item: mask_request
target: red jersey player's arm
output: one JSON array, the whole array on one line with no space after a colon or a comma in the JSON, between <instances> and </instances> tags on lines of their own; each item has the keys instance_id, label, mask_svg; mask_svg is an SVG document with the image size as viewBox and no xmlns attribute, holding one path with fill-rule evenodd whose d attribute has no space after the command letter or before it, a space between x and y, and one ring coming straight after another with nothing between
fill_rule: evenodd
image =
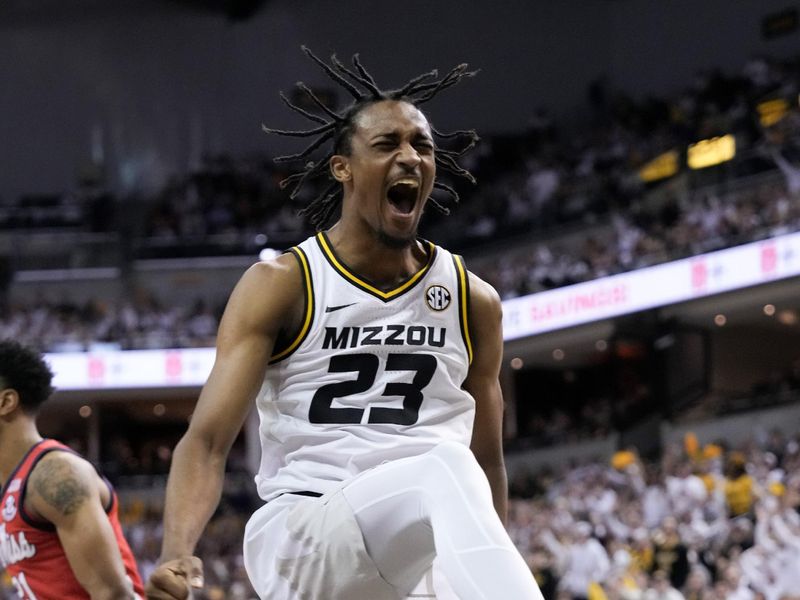
<instances>
[{"instance_id":1,"label":"red jersey player's arm","mask_svg":"<svg viewBox=\"0 0 800 600\"><path fill-rule=\"evenodd\" d=\"M473 359L463 387L475 398L476 411L471 444L471 449L487 477L491 488L495 508L502 521L506 522L508 490L502 443L502 425L504 405L499 379L503 350L502 323L502 306L497 292L489 284L469 272L470 303L468 321L473 349Z\"/></svg>"},{"instance_id":2,"label":"red jersey player's arm","mask_svg":"<svg viewBox=\"0 0 800 600\"><path fill-rule=\"evenodd\" d=\"M69 452L50 452L42 458L29 476L26 508L35 517L40 517L54 525L69 563L76 578L93 600L107 600L136 599L132 582L128 578L114 532L104 507L100 491L105 484L100 480L93 466L83 459Z\"/></svg>"}]
</instances>

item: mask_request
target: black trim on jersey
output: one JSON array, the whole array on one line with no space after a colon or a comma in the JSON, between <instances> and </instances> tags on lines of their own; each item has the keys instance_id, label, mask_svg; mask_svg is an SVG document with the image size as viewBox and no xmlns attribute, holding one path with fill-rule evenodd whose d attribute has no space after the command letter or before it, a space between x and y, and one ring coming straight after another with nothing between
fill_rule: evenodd
<instances>
[{"instance_id":1,"label":"black trim on jersey","mask_svg":"<svg viewBox=\"0 0 800 600\"><path fill-rule=\"evenodd\" d=\"M47 532L56 532L56 527L48 521L36 521L25 510L24 505L27 492L28 479L42 458L51 452L58 451L66 452L74 455L81 459L86 461L87 459L69 447L61 446L53 446L42 451L40 455L33 460L27 475L21 485L18 512L23 521L30 526L36 529ZM115 494L112 484L103 476L102 476L96 466L90 463L96 472L101 478L108 488L110 496L109 501L104 508L104 512L109 515L114 505L115 499ZM35 447L47 440L42 440L42 442L37 443Z\"/></svg>"},{"instance_id":2,"label":"black trim on jersey","mask_svg":"<svg viewBox=\"0 0 800 600\"><path fill-rule=\"evenodd\" d=\"M300 247L294 247L287 251L292 253L300 266L303 279L304 300L303 309L303 319L299 331L292 337L280 335L276 343L277 349L273 349L273 353L268 364L275 364L289 357L299 348L310 332L315 312L315 298L313 278L307 255Z\"/></svg>"},{"instance_id":3,"label":"black trim on jersey","mask_svg":"<svg viewBox=\"0 0 800 600\"><path fill-rule=\"evenodd\" d=\"M397 286L387 291L381 290L379 286L367 278L352 271L335 251L325 232L319 232L315 238L323 255L332 268L350 284L384 302L388 302L403 295L415 287L426 277L432 266L437 255L437 247L432 243L419 237L428 259L421 269L407 278Z\"/></svg>"},{"instance_id":4,"label":"black trim on jersey","mask_svg":"<svg viewBox=\"0 0 800 600\"><path fill-rule=\"evenodd\" d=\"M307 491L294 491L290 492L286 492L280 495L288 494L293 495L297 495L311 497L321 497L323 494L317 492Z\"/></svg>"},{"instance_id":5,"label":"black trim on jersey","mask_svg":"<svg viewBox=\"0 0 800 600\"><path fill-rule=\"evenodd\" d=\"M304 491L298 491L282 492L268 502L272 502L286 495L295 495L309 497L318 498L323 496L323 494L317 492L302 490Z\"/></svg>"},{"instance_id":6,"label":"black trim on jersey","mask_svg":"<svg viewBox=\"0 0 800 600\"><path fill-rule=\"evenodd\" d=\"M456 272L456 276L459 295L458 309L459 321L462 336L467 352L470 364L473 358L474 352L469 324L470 300L469 274L461 256L453 254L452 256Z\"/></svg>"}]
</instances>

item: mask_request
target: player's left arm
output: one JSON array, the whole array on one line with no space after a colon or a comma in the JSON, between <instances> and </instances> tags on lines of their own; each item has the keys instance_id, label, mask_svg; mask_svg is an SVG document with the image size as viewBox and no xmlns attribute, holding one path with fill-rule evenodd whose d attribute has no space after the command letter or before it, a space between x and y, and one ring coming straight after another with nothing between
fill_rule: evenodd
<instances>
[{"instance_id":1,"label":"player's left arm","mask_svg":"<svg viewBox=\"0 0 800 600\"><path fill-rule=\"evenodd\" d=\"M136 599L132 582L127 576L114 532L104 508L100 492L102 483L92 465L82 458L67 452L57 451L45 455L36 466L29 479L26 506L33 515L48 521L54 525L74 575L93 600L109 600Z\"/></svg>"},{"instance_id":2,"label":"player's left arm","mask_svg":"<svg viewBox=\"0 0 800 600\"><path fill-rule=\"evenodd\" d=\"M495 508L502 521L506 522L508 497L507 478L503 455L502 425L504 405L499 379L503 350L502 323L502 308L500 299L494 288L473 274L469 273L470 298L468 317L469 331L473 349L473 359L463 388L475 398L476 410L471 449L487 477L491 488Z\"/></svg>"}]
</instances>

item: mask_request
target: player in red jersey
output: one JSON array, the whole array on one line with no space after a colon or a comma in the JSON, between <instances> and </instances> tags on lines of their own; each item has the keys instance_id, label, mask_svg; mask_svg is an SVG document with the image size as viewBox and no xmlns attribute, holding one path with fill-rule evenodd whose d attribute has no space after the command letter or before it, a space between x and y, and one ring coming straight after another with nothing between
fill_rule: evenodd
<instances>
[{"instance_id":1,"label":"player in red jersey","mask_svg":"<svg viewBox=\"0 0 800 600\"><path fill-rule=\"evenodd\" d=\"M0 501L0 562L10 576L21 600L133 600L144 598L143 586L132 554L122 532L118 517L118 500L111 486L89 462L59 442L41 437L36 425L36 415L40 406L52 393L52 372L39 355L15 342L3 339L0 343L0 481L3 485Z\"/></svg>"}]
</instances>

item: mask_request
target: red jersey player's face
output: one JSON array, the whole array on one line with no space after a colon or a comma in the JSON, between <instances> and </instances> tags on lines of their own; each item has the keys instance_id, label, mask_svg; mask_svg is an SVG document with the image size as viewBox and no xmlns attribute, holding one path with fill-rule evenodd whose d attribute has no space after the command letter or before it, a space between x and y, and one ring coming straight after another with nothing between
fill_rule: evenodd
<instances>
[{"instance_id":1,"label":"red jersey player's face","mask_svg":"<svg viewBox=\"0 0 800 600\"><path fill-rule=\"evenodd\" d=\"M401 248L407 246L416 238L417 228L426 201L432 191L435 175L434 144L429 123L423 114L409 102L388 100L378 102L363 109L356 117L350 156L333 157L334 172L344 185L343 220L356 219L361 226L371 231L379 241L390 247Z\"/></svg>"}]
</instances>

